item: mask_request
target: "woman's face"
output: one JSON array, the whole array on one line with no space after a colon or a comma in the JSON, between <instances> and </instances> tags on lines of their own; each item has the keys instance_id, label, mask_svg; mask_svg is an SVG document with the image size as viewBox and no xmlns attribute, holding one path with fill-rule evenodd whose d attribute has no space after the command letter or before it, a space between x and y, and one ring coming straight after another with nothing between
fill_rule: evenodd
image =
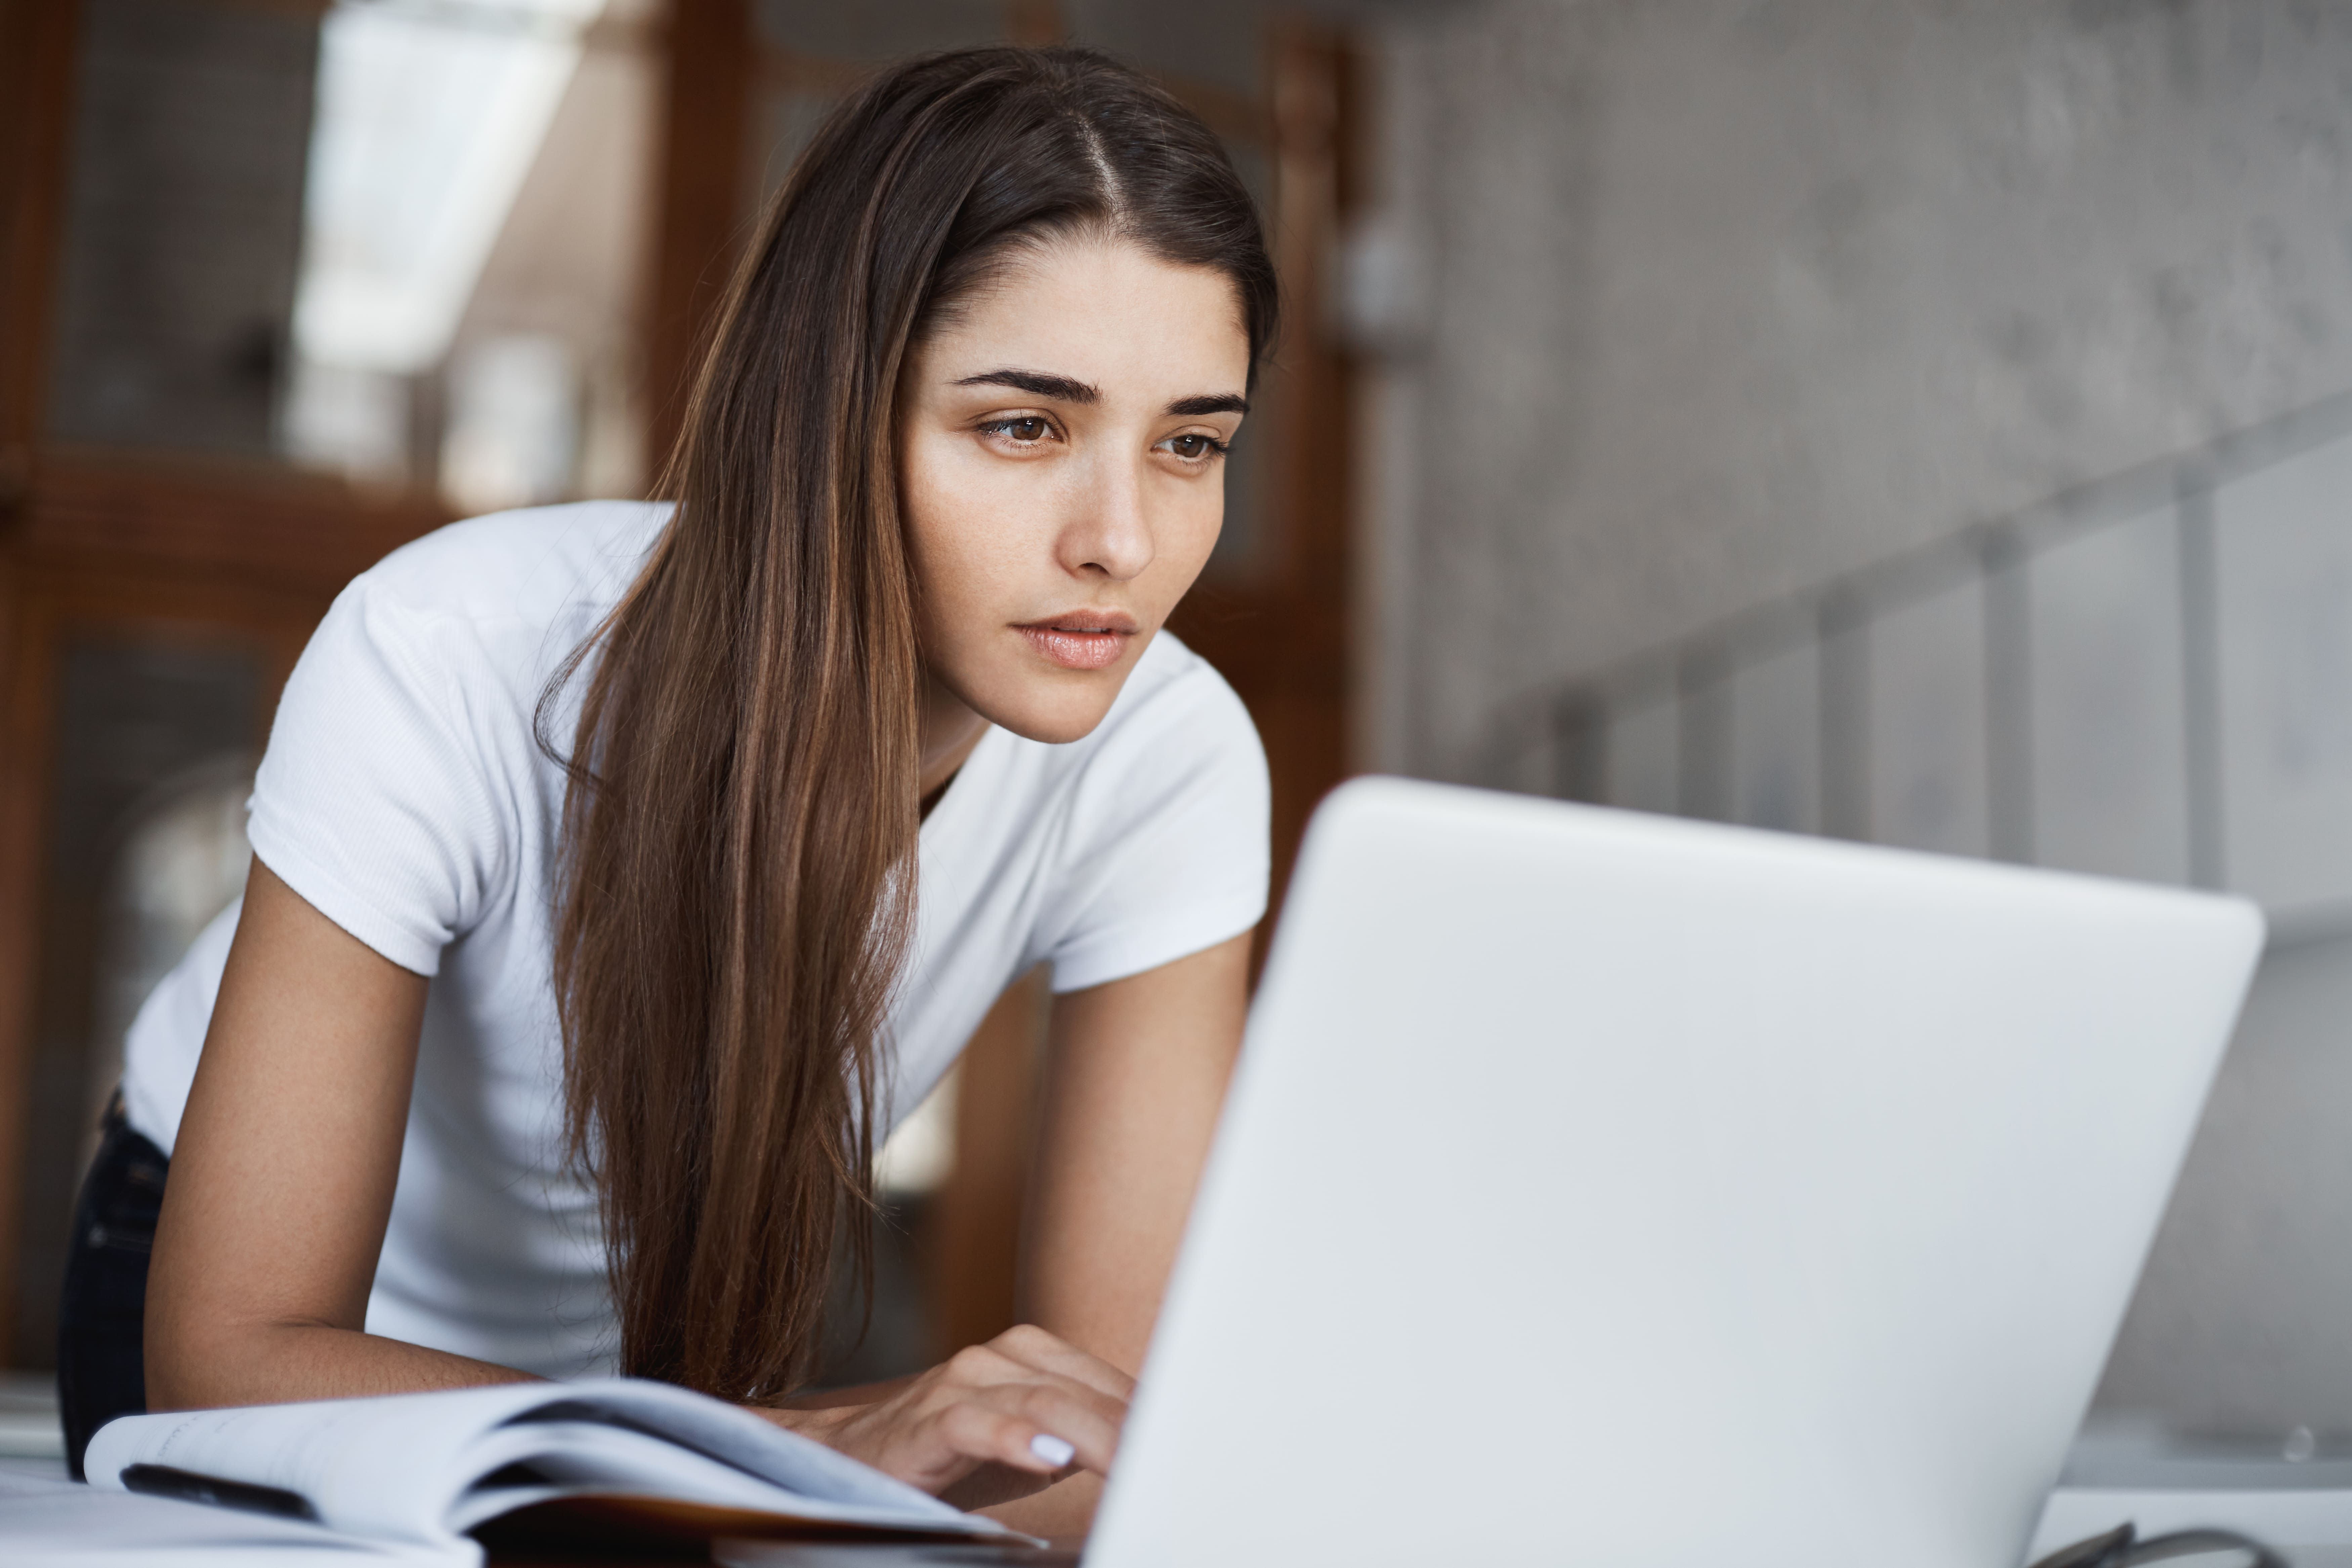
<instances>
[{"instance_id":1,"label":"woman's face","mask_svg":"<svg viewBox=\"0 0 2352 1568\"><path fill-rule=\"evenodd\" d=\"M1084 737L1099 722L1150 640L1205 563L1223 523L1223 451L1246 410L1248 349L1234 288L1220 272L1164 263L1127 242L1072 238L1024 253L917 346L901 394L901 485L918 574L922 654L933 682L986 720L1030 739L1058 743Z\"/></svg>"}]
</instances>

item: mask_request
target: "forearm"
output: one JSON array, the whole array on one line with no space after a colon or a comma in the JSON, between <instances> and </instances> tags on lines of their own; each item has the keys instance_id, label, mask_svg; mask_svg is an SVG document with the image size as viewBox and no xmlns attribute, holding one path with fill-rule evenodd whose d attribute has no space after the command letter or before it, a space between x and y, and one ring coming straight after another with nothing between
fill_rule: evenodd
<instances>
[{"instance_id":1,"label":"forearm","mask_svg":"<svg viewBox=\"0 0 2352 1568\"><path fill-rule=\"evenodd\" d=\"M278 1403L475 1386L532 1380L530 1373L353 1330L316 1323L276 1322L180 1331L151 1321L147 1338L146 1384L149 1409L166 1410Z\"/></svg>"},{"instance_id":2,"label":"forearm","mask_svg":"<svg viewBox=\"0 0 2352 1568\"><path fill-rule=\"evenodd\" d=\"M1157 970L1056 999L1050 1039L1049 1066L1021 1262L1021 1316L1133 1373L1141 1365L1213 1132L1243 1030L1249 944L1246 934Z\"/></svg>"}]
</instances>

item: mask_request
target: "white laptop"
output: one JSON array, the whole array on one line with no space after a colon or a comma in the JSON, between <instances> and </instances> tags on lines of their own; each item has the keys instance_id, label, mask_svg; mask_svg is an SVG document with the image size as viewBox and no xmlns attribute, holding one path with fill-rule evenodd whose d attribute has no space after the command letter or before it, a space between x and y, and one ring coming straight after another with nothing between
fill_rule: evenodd
<instances>
[{"instance_id":1,"label":"white laptop","mask_svg":"<svg viewBox=\"0 0 2352 1568\"><path fill-rule=\"evenodd\" d=\"M2015 1568L2097 1379L2221 1054L2263 938L2259 915L2237 900L1379 779L1339 790L1312 826L1250 1024L1247 1047L1097 1530L1087 1568L1582 1563L1611 1568Z\"/></svg>"}]
</instances>

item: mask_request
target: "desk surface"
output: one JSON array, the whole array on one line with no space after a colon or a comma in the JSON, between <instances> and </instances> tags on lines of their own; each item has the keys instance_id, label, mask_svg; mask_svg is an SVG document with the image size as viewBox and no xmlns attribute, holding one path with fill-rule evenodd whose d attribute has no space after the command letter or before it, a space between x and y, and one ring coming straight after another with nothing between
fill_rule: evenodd
<instances>
[{"instance_id":1,"label":"desk surface","mask_svg":"<svg viewBox=\"0 0 2352 1568\"><path fill-rule=\"evenodd\" d=\"M761 1542L726 1557L737 1568L1075 1568L1079 1557L1074 1542L1045 1549L961 1542L856 1543ZM583 1559L555 1553L497 1553L489 1559L494 1568L614 1568L615 1558ZM2293 1568L2352 1568L2352 1546L2288 1546L2284 1551ZM58 1480L65 1479L62 1460L0 1456L0 1471ZM2179 1568L2208 1568L2228 1558L2179 1559ZM697 1552L667 1560L679 1563L709 1564L713 1559ZM625 1560L641 1565L660 1563L660 1559L635 1557ZM2271 1521L2248 1519L2242 1523L2258 1529ZM2159 1527L2170 1527L2180 1521L2165 1520Z\"/></svg>"},{"instance_id":2,"label":"desk surface","mask_svg":"<svg viewBox=\"0 0 2352 1568\"><path fill-rule=\"evenodd\" d=\"M1075 1568L1079 1560L1077 1551L1063 1548L1044 1549L951 1544L887 1544L801 1543L777 1542L758 1543L757 1556L730 1553L721 1558L695 1555L666 1559L639 1557L583 1560L557 1556L492 1554L491 1568L614 1568L620 1561L646 1568L666 1563L708 1565L717 1560L739 1568Z\"/></svg>"},{"instance_id":3,"label":"desk surface","mask_svg":"<svg viewBox=\"0 0 2352 1568\"><path fill-rule=\"evenodd\" d=\"M739 1568L1076 1568L1078 1552L1069 1547L1036 1548L961 1543L869 1544L778 1542L758 1542L755 1555L731 1552L698 1561L720 1561Z\"/></svg>"},{"instance_id":4,"label":"desk surface","mask_svg":"<svg viewBox=\"0 0 2352 1568\"><path fill-rule=\"evenodd\" d=\"M1073 1568L1079 1559L1074 1545L1049 1548L959 1542L877 1543L741 1542L716 1559L735 1568ZM103 1498L119 1498L135 1512L151 1500L128 1499L118 1493L89 1494L84 1488L58 1486L67 1479L61 1458L0 1456L0 1477L26 1477L48 1485L13 1494L0 1486L0 1497L37 1511L30 1517L13 1508L0 1508L0 1547L14 1533L21 1546L24 1530L87 1546L89 1530L109 1521L87 1511ZM685 1548L676 1556L576 1553L566 1550L508 1551L493 1548L489 1562L504 1568L614 1568L614 1564L710 1563L715 1560L698 1546Z\"/></svg>"}]
</instances>

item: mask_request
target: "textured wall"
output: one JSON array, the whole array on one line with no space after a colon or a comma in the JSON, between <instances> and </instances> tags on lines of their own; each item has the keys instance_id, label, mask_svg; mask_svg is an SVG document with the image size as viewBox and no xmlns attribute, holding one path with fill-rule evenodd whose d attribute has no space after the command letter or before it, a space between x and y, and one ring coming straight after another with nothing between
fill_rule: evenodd
<instances>
[{"instance_id":1,"label":"textured wall","mask_svg":"<svg viewBox=\"0 0 2352 1568\"><path fill-rule=\"evenodd\" d=\"M1380 210L1353 249L1342 295L1375 361L1362 425L1370 509L1368 762L1441 777L1480 778L1513 698L1963 527L2352 388L2352 7L2278 1L1500 0L1395 16L1381 26ZM2267 1436L2307 1425L2335 1451L2352 1438L2352 942L2336 937L2269 956L2100 1394L2105 1415L2181 1432Z\"/></svg>"},{"instance_id":2,"label":"textured wall","mask_svg":"<svg viewBox=\"0 0 2352 1568\"><path fill-rule=\"evenodd\" d=\"M1369 406L1378 509L1373 760L1438 775L1467 776L1498 701L1861 563L2348 386L2352 371L2352 8L2315 4L1857 0L1517 0L1401 17L1383 29L1381 166L1389 200L1370 269L1367 329L1388 351Z\"/></svg>"}]
</instances>

